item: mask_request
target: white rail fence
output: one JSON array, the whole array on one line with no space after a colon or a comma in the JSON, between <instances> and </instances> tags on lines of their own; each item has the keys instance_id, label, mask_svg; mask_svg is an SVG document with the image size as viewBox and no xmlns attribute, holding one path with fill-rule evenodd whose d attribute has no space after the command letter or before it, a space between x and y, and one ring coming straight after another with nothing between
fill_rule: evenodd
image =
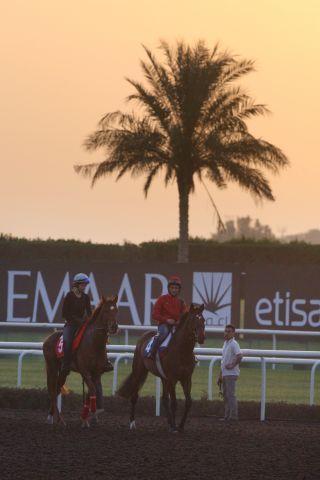
<instances>
[{"instance_id":1,"label":"white rail fence","mask_svg":"<svg viewBox=\"0 0 320 480\"><path fill-rule=\"evenodd\" d=\"M272 336L272 349L277 350L277 338L282 336L291 337L303 337L320 338L320 331L308 331L286 330L251 329L237 329L237 334L241 335L264 336ZM61 329L64 327L64 323L39 323L35 322L31 323L23 322L0 322L0 328L9 329L13 328L42 329L50 329L48 330ZM119 331L124 331L124 340L126 345L129 345L129 332L143 332L157 329L157 327L151 325L147 326L129 325L119 325ZM206 333L215 334L222 334L224 330L224 327L206 327Z\"/></svg>"},{"instance_id":2,"label":"white rail fence","mask_svg":"<svg viewBox=\"0 0 320 480\"><path fill-rule=\"evenodd\" d=\"M265 420L266 400L267 387L266 384L266 367L268 363L274 364L307 365L311 366L309 403L314 406L315 378L316 369L320 364L320 351L303 351L277 350L275 355L275 350L264 350L242 349L244 357L242 362L247 363L260 363L261 367L260 420ZM0 354L11 355L18 355L17 380L17 387L20 388L22 383L22 371L23 359L28 355L42 356L42 342L0 342ZM209 362L208 371L208 396L209 400L213 400L213 387L216 383L213 377L213 369L215 364L221 360L222 348L206 348L200 347L193 349L199 360ZM115 360L114 365L112 388L112 395L115 395L118 383L118 378L119 364L121 360L125 360L132 359L135 346L131 345L108 345L109 357ZM160 379L156 377L156 416L160 415Z\"/></svg>"}]
</instances>

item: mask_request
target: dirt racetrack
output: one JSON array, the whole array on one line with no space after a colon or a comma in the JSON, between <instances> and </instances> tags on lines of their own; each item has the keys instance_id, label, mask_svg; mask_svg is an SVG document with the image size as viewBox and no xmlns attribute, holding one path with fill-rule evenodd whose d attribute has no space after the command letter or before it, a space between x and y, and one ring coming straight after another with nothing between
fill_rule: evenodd
<instances>
[{"instance_id":1,"label":"dirt racetrack","mask_svg":"<svg viewBox=\"0 0 320 480\"><path fill-rule=\"evenodd\" d=\"M137 431L129 431L127 416L102 413L99 424L87 429L80 429L78 414L71 412L65 414L66 427L56 425L50 426L44 423L47 414L42 410L0 409L0 476L1 480L38 479L44 480L61 479L93 479L164 480L168 479L261 480L320 480L320 424L311 422L273 421L242 420L236 423L225 423L212 416L194 416L189 419L185 434L173 434L168 431L164 417L140 416L137 421Z\"/></svg>"}]
</instances>

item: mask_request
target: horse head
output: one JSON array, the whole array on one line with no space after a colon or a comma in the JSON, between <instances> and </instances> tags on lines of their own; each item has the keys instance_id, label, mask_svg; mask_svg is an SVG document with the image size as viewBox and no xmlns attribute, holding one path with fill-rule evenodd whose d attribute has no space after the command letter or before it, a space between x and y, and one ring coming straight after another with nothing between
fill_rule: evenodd
<instances>
[{"instance_id":1,"label":"horse head","mask_svg":"<svg viewBox=\"0 0 320 480\"><path fill-rule=\"evenodd\" d=\"M98 326L99 323L99 328L105 328L108 334L115 334L118 329L118 324L116 318L118 312L117 303L118 297L117 295L112 297L106 297L103 295L99 304L93 314L92 320L95 321Z\"/></svg>"},{"instance_id":2,"label":"horse head","mask_svg":"<svg viewBox=\"0 0 320 480\"><path fill-rule=\"evenodd\" d=\"M191 303L187 316L188 320L188 328L190 329L190 333L194 336L196 343L203 344L205 340L205 320L202 314L205 305L201 304Z\"/></svg>"}]
</instances>

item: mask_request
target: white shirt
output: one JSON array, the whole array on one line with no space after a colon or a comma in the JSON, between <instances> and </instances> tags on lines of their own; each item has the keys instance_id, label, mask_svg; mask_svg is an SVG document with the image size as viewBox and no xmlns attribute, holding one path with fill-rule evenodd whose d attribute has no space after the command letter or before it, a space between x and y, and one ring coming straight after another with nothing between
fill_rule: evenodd
<instances>
[{"instance_id":1,"label":"white shirt","mask_svg":"<svg viewBox=\"0 0 320 480\"><path fill-rule=\"evenodd\" d=\"M237 355L241 355L241 351L238 342L233 338L224 342L222 354L221 366L222 376L227 376L234 375L239 376L240 370L238 363L233 369L226 369L225 366L235 361Z\"/></svg>"}]
</instances>

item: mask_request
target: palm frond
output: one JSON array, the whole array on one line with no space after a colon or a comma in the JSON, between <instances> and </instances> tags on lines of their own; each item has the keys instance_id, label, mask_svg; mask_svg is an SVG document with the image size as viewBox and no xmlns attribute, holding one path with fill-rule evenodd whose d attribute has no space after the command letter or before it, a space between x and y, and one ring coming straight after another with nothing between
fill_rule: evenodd
<instances>
[{"instance_id":1,"label":"palm frond","mask_svg":"<svg viewBox=\"0 0 320 480\"><path fill-rule=\"evenodd\" d=\"M211 204L212 205L217 216L218 223L217 226L217 231L218 233L222 233L226 232L226 229L223 221L221 217L218 209L210 193L208 188L202 178L201 181L201 182L210 200Z\"/></svg>"},{"instance_id":2,"label":"palm frond","mask_svg":"<svg viewBox=\"0 0 320 480\"><path fill-rule=\"evenodd\" d=\"M91 177L94 170L96 170L100 164L101 163L92 163L90 164L82 165L76 164L78 165L74 165L74 168L75 172L80 174L84 176L85 177Z\"/></svg>"}]
</instances>

